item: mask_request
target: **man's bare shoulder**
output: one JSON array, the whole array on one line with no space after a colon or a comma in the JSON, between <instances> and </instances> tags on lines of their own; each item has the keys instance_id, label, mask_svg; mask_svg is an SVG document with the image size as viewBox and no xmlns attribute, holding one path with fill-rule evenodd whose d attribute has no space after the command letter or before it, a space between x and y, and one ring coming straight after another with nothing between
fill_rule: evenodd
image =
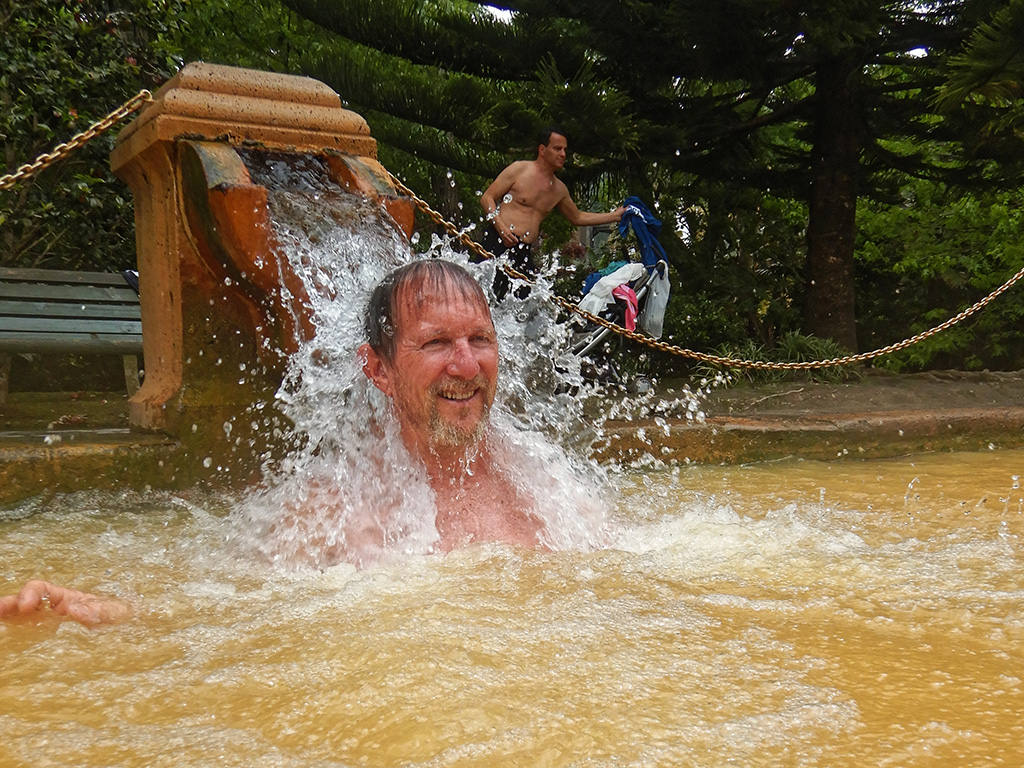
<instances>
[{"instance_id":1,"label":"man's bare shoulder","mask_svg":"<svg viewBox=\"0 0 1024 768\"><path fill-rule=\"evenodd\" d=\"M501 175L517 178L530 171L533 165L532 161L524 160L515 161L507 166Z\"/></svg>"}]
</instances>

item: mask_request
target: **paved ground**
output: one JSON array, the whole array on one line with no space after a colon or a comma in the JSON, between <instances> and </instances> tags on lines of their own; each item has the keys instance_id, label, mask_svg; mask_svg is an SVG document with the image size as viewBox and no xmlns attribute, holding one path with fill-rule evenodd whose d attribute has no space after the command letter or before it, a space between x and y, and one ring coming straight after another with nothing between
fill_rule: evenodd
<instances>
[{"instance_id":1,"label":"paved ground","mask_svg":"<svg viewBox=\"0 0 1024 768\"><path fill-rule=\"evenodd\" d=\"M868 371L862 378L844 384L782 383L757 386L737 386L713 391L703 402L704 423L669 418L622 421L609 423L610 440L599 449L599 456L641 456L645 453L663 458L708 463L750 462L793 456L815 459L855 457L884 457L925 451L970 450L1024 446L1024 372L970 373L951 371L898 376ZM670 381L658 389L667 403L677 395Z\"/></svg>"},{"instance_id":2,"label":"paved ground","mask_svg":"<svg viewBox=\"0 0 1024 768\"><path fill-rule=\"evenodd\" d=\"M860 380L835 385L802 383L787 383L748 387L739 386L712 392L705 412L714 417L751 416L774 418L836 414L880 414L898 412L941 412L953 409L977 409L994 410L1024 408L1024 372L976 372L942 371L898 376L869 370Z\"/></svg>"},{"instance_id":3,"label":"paved ground","mask_svg":"<svg viewBox=\"0 0 1024 768\"><path fill-rule=\"evenodd\" d=\"M663 382L655 399L636 398L643 405L633 418L607 422L605 441L595 448L597 457L643 464L656 460L707 463L745 463L795 456L808 459L839 460L952 450L970 451L1024 446L1024 372L992 373L937 372L899 376L868 373L860 380L834 385L791 382L754 387L740 386L713 391L703 403L704 422L687 419L678 404L681 382ZM127 402L124 393L59 393L51 394L13 394L0 409L0 508L32 495L81 487L115 487L124 483L158 485L179 459L175 442L159 436L131 434L127 428Z\"/></svg>"}]
</instances>

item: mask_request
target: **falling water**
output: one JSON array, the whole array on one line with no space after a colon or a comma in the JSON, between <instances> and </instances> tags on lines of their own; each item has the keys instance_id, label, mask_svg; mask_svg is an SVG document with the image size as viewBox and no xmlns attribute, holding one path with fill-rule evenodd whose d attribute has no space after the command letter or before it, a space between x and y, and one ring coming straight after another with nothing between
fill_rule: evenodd
<instances>
[{"instance_id":1,"label":"falling water","mask_svg":"<svg viewBox=\"0 0 1024 768\"><path fill-rule=\"evenodd\" d=\"M240 503L236 516L241 522L234 542L253 545L277 562L321 566L347 561L366 566L395 556L432 553L438 539L434 498L421 463L410 456L402 443L387 399L368 382L361 369L358 347L365 341L364 316L370 290L385 274L414 257L407 244L374 203L337 189L316 159L279 159L256 152L247 158L255 181L267 187L275 235L292 271L299 275L309 296L316 335L293 355L279 397L281 408L295 426L297 448L284 463L269 468L264 484ZM501 370L490 439L514 488L533 500L533 514L544 523L542 542L551 549L590 548L605 540L608 487L599 469L583 458L596 431L582 419L579 363L569 352L550 354L568 348L565 325L558 323L544 286L537 286L525 300L511 295L495 307L494 318L500 341ZM447 243L435 238L429 253L414 258L442 257L467 266L487 288L493 283L494 265L471 265ZM365 539L366 528L372 528L371 545L346 541L346 530Z\"/></svg>"}]
</instances>

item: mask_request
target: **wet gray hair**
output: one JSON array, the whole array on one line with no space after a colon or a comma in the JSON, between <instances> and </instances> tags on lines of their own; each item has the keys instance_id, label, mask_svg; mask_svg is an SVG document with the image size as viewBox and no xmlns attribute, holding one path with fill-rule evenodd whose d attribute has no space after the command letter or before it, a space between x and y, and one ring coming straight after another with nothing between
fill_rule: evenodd
<instances>
[{"instance_id":1,"label":"wet gray hair","mask_svg":"<svg viewBox=\"0 0 1024 768\"><path fill-rule=\"evenodd\" d=\"M392 362L394 358L398 333L396 322L401 295L404 291L427 286L445 295L458 296L466 300L477 301L487 307L487 300L479 283L466 269L454 263L438 259L421 259L402 266L388 274L376 285L371 294L365 318L365 328L369 344L377 355L388 362Z\"/></svg>"}]
</instances>

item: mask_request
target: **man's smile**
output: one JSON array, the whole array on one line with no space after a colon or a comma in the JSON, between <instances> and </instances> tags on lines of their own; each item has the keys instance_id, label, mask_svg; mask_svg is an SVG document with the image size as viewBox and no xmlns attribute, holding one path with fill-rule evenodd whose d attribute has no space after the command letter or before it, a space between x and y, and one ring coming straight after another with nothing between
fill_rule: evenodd
<instances>
[{"instance_id":1,"label":"man's smile","mask_svg":"<svg viewBox=\"0 0 1024 768\"><path fill-rule=\"evenodd\" d=\"M477 395L482 386L477 382L473 382L468 386L444 385L438 386L435 390L435 394L442 399L458 403L463 403L472 399Z\"/></svg>"},{"instance_id":2,"label":"man's smile","mask_svg":"<svg viewBox=\"0 0 1024 768\"><path fill-rule=\"evenodd\" d=\"M443 392L440 393L441 397L444 399L460 402L468 400L476 394L476 390L463 394Z\"/></svg>"}]
</instances>

